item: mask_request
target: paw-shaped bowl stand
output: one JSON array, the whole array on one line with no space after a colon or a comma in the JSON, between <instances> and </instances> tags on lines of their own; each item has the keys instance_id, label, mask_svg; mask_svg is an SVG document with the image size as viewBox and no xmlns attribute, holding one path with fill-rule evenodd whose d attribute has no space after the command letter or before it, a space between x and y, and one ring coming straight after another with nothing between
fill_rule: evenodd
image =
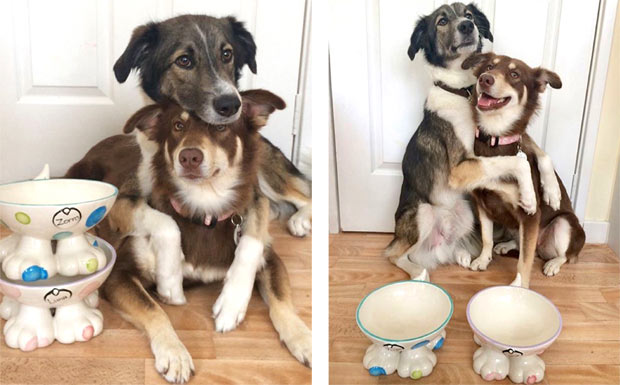
<instances>
[{"instance_id":1,"label":"paw-shaped bowl stand","mask_svg":"<svg viewBox=\"0 0 620 385\"><path fill-rule=\"evenodd\" d=\"M92 274L67 277L59 274L47 279L29 282L11 280L0 270L0 292L4 295L0 307L0 317L7 320L3 328L5 342L10 347L28 351L47 346L56 340L62 343L72 343L76 341L87 341L102 332L103 317L100 311L96 309L98 302L97 290L109 275L116 260L116 254L111 245L100 238L86 235L85 239L105 256L102 269ZM8 247L8 244L15 243L17 235L13 235L0 241L0 247ZM55 309L53 316L51 308Z\"/></svg>"},{"instance_id":2,"label":"paw-shaped bowl stand","mask_svg":"<svg viewBox=\"0 0 620 385\"><path fill-rule=\"evenodd\" d=\"M113 205L118 192L115 186L100 181L72 179L49 179L49 169L47 166L37 179L10 183L0 185L0 222L9 228L15 234L10 242L4 242L0 248L0 257L4 274L11 280L35 281L49 279L58 273L67 276L93 273L103 268L106 260L102 251L87 240L84 233L102 220ZM56 251L52 251L52 240L57 241Z\"/></svg>"},{"instance_id":3,"label":"paw-shaped bowl stand","mask_svg":"<svg viewBox=\"0 0 620 385\"><path fill-rule=\"evenodd\" d=\"M399 376L417 379L430 375L437 361L434 351L442 347L446 337L445 328L453 312L453 303L448 293L441 287L426 281L402 281L385 285L368 294L361 302L357 310L357 323L361 330L373 343L367 349L362 363L372 376L388 375L397 371Z\"/></svg>"},{"instance_id":4,"label":"paw-shaped bowl stand","mask_svg":"<svg viewBox=\"0 0 620 385\"><path fill-rule=\"evenodd\" d=\"M558 338L562 327L562 319L558 310L552 302L545 297L531 290L516 286L496 286L482 290L473 296L467 305L467 319L474 333L474 341L480 346L475 352L473 358L473 370L487 381L504 379L507 375L513 383L534 384L543 380L545 371L545 363L539 356Z\"/></svg>"}]
</instances>

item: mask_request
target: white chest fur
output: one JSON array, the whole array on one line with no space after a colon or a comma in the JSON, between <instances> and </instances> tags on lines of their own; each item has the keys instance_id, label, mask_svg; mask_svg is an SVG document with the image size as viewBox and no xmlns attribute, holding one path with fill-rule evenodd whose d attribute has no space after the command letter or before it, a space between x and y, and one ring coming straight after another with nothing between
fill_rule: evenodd
<instances>
[{"instance_id":1,"label":"white chest fur","mask_svg":"<svg viewBox=\"0 0 620 385\"><path fill-rule=\"evenodd\" d=\"M434 86L430 89L426 103L426 108L431 111L435 112L438 116L447 121L451 124L455 133L468 153L473 154L473 149L475 130L472 112L469 102L466 98L447 91L437 86Z\"/></svg>"}]
</instances>

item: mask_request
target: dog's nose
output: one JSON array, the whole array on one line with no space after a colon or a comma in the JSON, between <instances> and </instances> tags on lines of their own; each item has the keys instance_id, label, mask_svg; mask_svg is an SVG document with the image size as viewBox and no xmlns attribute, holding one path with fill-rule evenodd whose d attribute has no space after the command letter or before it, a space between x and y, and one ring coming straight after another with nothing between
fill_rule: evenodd
<instances>
[{"instance_id":1,"label":"dog's nose","mask_svg":"<svg viewBox=\"0 0 620 385\"><path fill-rule=\"evenodd\" d=\"M469 20L465 20L460 23L457 28L463 35L467 35L471 34L474 29L474 25L472 21Z\"/></svg>"},{"instance_id":2,"label":"dog's nose","mask_svg":"<svg viewBox=\"0 0 620 385\"><path fill-rule=\"evenodd\" d=\"M203 154L201 150L196 148L186 148L181 151L179 155L179 160L182 167L186 169L194 169L198 167L202 162L204 158Z\"/></svg>"},{"instance_id":3,"label":"dog's nose","mask_svg":"<svg viewBox=\"0 0 620 385\"><path fill-rule=\"evenodd\" d=\"M215 109L217 113L225 117L229 117L235 114L239 109L241 105L241 102L239 98L236 94L227 94L215 98L213 104Z\"/></svg>"},{"instance_id":4,"label":"dog's nose","mask_svg":"<svg viewBox=\"0 0 620 385\"><path fill-rule=\"evenodd\" d=\"M480 76L478 80L481 86L489 87L493 85L494 83L494 78L492 75L488 74L485 73Z\"/></svg>"}]
</instances>

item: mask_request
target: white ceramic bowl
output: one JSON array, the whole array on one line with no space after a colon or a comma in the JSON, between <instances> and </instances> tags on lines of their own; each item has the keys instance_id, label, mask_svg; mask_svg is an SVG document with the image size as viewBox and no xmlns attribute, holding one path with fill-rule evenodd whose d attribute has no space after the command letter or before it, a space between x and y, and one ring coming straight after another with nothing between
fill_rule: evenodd
<instances>
[{"instance_id":1,"label":"white ceramic bowl","mask_svg":"<svg viewBox=\"0 0 620 385\"><path fill-rule=\"evenodd\" d=\"M562 328L562 317L555 305L548 299L539 293L525 288L514 286L496 286L484 289L474 295L470 300L467 306L467 319L471 328L480 341L490 345L506 353L513 354L523 353L521 355L540 354L556 340Z\"/></svg>"},{"instance_id":2,"label":"white ceramic bowl","mask_svg":"<svg viewBox=\"0 0 620 385\"><path fill-rule=\"evenodd\" d=\"M357 324L364 334L375 343L408 349L416 345L425 345L444 330L453 313L453 302L448 293L438 285L424 281L401 281L382 286L374 290L365 297L358 306L356 316Z\"/></svg>"},{"instance_id":3,"label":"white ceramic bowl","mask_svg":"<svg viewBox=\"0 0 620 385\"><path fill-rule=\"evenodd\" d=\"M41 239L60 239L83 233L101 221L114 203L118 192L117 188L110 184L98 181L74 179L41 179L16 182L0 185L0 220L15 233L22 234Z\"/></svg>"},{"instance_id":4,"label":"white ceramic bowl","mask_svg":"<svg viewBox=\"0 0 620 385\"><path fill-rule=\"evenodd\" d=\"M56 275L46 280L42 280L31 282L17 281L8 279L4 273L0 270L0 292L9 297L23 304L40 307L47 307L49 308L73 304L78 302L100 287L109 275L116 260L116 253L113 247L109 243L98 237L87 235L88 240L96 244L104 253L106 257L106 265L100 270L92 274L86 275L80 275L69 277L60 275Z\"/></svg>"}]
</instances>

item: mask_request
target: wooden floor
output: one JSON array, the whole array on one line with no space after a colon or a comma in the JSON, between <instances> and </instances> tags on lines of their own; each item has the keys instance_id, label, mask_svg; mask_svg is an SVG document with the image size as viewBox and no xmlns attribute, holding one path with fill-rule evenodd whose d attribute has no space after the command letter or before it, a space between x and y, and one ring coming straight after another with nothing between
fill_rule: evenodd
<instances>
[{"instance_id":1,"label":"wooden floor","mask_svg":"<svg viewBox=\"0 0 620 385\"><path fill-rule=\"evenodd\" d=\"M188 305L176 307L163 305L180 337L192 356L197 372L189 384L259 384L311 384L311 370L296 361L279 341L270 321L266 305L255 290L244 321L235 331L224 334L214 333L214 322L211 316L211 308L221 290L221 283L189 289L186 293ZM65 345L55 341L51 346L28 353L9 348L5 345L0 332L0 384L148 384L167 383L154 369L154 361L146 337L118 315L107 302L101 301L100 309L104 315L104 328L103 333L88 342ZM293 300L302 319L311 326L311 238L297 239L288 234L283 224L273 223L271 230L275 250L282 258L288 270L293 290ZM6 321L0 321L1 329Z\"/></svg>"},{"instance_id":2,"label":"wooden floor","mask_svg":"<svg viewBox=\"0 0 620 385\"><path fill-rule=\"evenodd\" d=\"M466 305L473 294L487 286L510 283L515 276L517 259L512 257L495 257L487 272L472 272L457 266L442 267L431 273L431 280L445 288L455 301L455 311L446 329L447 337L443 346L437 353L438 363L431 375L416 381L400 378L397 374L372 378L362 366L363 355L370 342L357 327L355 320L355 310L362 298L373 289L383 284L409 278L407 274L380 257L382 250L391 239L391 235L379 234L347 233L330 236L330 384L386 384L390 383L417 384L487 384L472 370L472 357L476 347L465 314ZM548 278L541 273L542 262L538 257L533 270L531 288L550 298L558 306L563 318L563 329L558 339L542 356L547 366L543 384L620 384L620 270L618 258L607 246L586 245L577 264L563 266L559 276ZM509 379L493 383L511 384Z\"/></svg>"}]
</instances>

